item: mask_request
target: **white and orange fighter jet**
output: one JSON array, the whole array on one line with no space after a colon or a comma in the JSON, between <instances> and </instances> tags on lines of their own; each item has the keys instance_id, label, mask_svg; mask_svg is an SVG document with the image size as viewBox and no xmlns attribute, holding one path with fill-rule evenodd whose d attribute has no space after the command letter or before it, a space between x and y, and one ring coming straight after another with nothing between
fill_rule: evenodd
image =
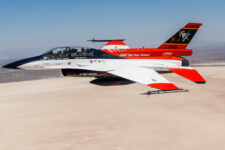
<instances>
[{"instance_id":1,"label":"white and orange fighter jet","mask_svg":"<svg viewBox=\"0 0 225 150\"><path fill-rule=\"evenodd\" d=\"M109 40L88 40L94 42L108 42L102 49L98 49L85 47L69 46L54 48L39 56L24 59L2 66L5 68L37 70L46 69L61 69L64 76L87 77L95 77L99 80L111 79L117 79L111 84L114 85L123 84L118 78L132 82L136 82L161 90L171 91L174 90L179 90L179 88L159 74L162 73L175 73L196 83L206 83L205 79L194 69L189 66L189 61L181 56L192 56L192 49L186 49L186 48L202 24L200 23L189 23L181 29L158 48L130 48L125 44L123 39Z\"/></svg>"}]
</instances>

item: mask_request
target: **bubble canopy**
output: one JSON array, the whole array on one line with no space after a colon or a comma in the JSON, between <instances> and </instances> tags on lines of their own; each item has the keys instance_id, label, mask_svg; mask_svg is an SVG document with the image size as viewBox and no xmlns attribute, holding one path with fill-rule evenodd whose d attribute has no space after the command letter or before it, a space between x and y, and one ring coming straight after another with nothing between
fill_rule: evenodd
<instances>
[{"instance_id":1,"label":"bubble canopy","mask_svg":"<svg viewBox=\"0 0 225 150\"><path fill-rule=\"evenodd\" d=\"M52 49L48 51L43 54L44 59L49 59L66 58L83 57L93 56L95 51L98 49L96 49L87 47L71 46L66 46L64 47L57 47Z\"/></svg>"}]
</instances>

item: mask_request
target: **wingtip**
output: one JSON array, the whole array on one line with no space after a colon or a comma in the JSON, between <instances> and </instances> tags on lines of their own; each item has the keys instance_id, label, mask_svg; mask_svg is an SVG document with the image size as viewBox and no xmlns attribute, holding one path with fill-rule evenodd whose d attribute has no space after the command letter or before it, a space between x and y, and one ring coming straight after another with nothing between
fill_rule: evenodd
<instances>
[{"instance_id":1,"label":"wingtip","mask_svg":"<svg viewBox=\"0 0 225 150\"><path fill-rule=\"evenodd\" d=\"M158 89L163 90L178 90L179 88L173 84L171 83L151 83L153 84L148 84L148 86Z\"/></svg>"}]
</instances>

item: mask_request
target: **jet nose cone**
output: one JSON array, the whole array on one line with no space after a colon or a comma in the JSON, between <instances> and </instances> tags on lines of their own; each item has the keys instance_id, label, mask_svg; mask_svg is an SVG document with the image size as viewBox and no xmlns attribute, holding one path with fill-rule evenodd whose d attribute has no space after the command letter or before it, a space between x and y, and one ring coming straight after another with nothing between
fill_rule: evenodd
<instances>
[{"instance_id":1,"label":"jet nose cone","mask_svg":"<svg viewBox=\"0 0 225 150\"><path fill-rule=\"evenodd\" d=\"M7 64L3 66L2 67L2 68L15 69L21 69L21 66L28 63L42 59L42 55L38 56L37 56L24 59L20 60Z\"/></svg>"},{"instance_id":2,"label":"jet nose cone","mask_svg":"<svg viewBox=\"0 0 225 150\"><path fill-rule=\"evenodd\" d=\"M15 63L9 63L11 64L7 64L3 66L2 67L2 68L13 69L18 69L19 64Z\"/></svg>"}]
</instances>

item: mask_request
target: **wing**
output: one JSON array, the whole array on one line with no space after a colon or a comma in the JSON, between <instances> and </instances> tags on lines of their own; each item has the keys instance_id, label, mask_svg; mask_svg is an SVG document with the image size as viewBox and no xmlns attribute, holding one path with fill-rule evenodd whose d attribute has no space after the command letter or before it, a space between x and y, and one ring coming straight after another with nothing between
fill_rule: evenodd
<instances>
[{"instance_id":1,"label":"wing","mask_svg":"<svg viewBox=\"0 0 225 150\"><path fill-rule=\"evenodd\" d=\"M117 76L134 81L139 83L144 84L148 86L162 90L174 90L178 89L176 86L160 75L155 71L151 69L137 67L133 68L135 67L131 68L123 68L116 70L111 71L108 73L110 73Z\"/></svg>"}]
</instances>

